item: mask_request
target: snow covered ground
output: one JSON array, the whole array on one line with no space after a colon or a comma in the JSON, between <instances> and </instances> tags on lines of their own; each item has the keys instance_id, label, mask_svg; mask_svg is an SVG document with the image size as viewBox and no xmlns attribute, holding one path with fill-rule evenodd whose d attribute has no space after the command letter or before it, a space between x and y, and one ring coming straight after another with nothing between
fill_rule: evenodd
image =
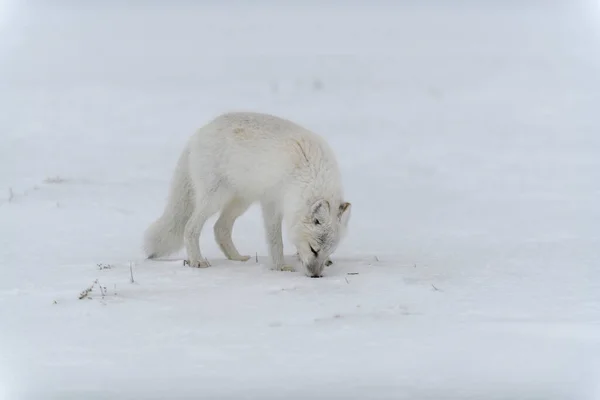
<instances>
[{"instance_id":1,"label":"snow covered ground","mask_svg":"<svg viewBox=\"0 0 600 400\"><path fill-rule=\"evenodd\" d=\"M0 7L0 256L0 398L13 399L281 399L600 399L600 8L578 2L423 2L394 6L387 3L297 2L169 2L14 2ZM241 252L258 256L245 264L226 261L212 238L213 217L206 226L201 244L213 267L195 270L182 266L183 251L168 261L144 262L140 247L143 230L162 212L173 168L187 137L216 114L231 110L261 111L287 117L327 137L338 156L353 213L348 236L321 280L267 269L260 210L255 206L236 223L233 237ZM96 279L106 289L103 297L97 285L87 298L77 299Z\"/></svg>"}]
</instances>

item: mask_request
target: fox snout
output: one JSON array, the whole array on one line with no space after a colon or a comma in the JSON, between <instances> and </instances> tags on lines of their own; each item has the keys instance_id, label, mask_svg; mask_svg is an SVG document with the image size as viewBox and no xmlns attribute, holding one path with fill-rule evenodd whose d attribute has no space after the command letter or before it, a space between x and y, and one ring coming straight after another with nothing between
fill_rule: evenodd
<instances>
[{"instance_id":1,"label":"fox snout","mask_svg":"<svg viewBox=\"0 0 600 400\"><path fill-rule=\"evenodd\" d=\"M322 275L325 265L325 263L317 259L316 259L304 264L308 277L309 276L312 278L318 278L322 277Z\"/></svg>"}]
</instances>

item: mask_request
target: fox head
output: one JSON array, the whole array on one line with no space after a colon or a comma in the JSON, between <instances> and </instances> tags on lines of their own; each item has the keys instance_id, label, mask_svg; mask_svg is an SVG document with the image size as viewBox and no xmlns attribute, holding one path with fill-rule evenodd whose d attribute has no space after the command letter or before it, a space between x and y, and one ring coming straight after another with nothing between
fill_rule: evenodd
<instances>
[{"instance_id":1,"label":"fox head","mask_svg":"<svg viewBox=\"0 0 600 400\"><path fill-rule=\"evenodd\" d=\"M307 275L314 277L319 277L321 276L327 260L337 247L346 232L351 210L351 204L347 202L343 202L339 204L334 204L321 198L309 206L292 231L292 240L297 248L298 254Z\"/></svg>"}]
</instances>

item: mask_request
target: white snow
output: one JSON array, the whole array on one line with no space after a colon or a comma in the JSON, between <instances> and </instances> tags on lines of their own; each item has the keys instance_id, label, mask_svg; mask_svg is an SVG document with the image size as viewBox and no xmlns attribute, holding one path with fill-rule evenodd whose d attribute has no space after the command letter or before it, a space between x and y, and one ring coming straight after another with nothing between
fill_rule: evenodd
<instances>
[{"instance_id":1,"label":"white snow","mask_svg":"<svg viewBox=\"0 0 600 400\"><path fill-rule=\"evenodd\" d=\"M578 2L472 2L354 3L305 1L294 5L264 0L250 2L66 2L11 2L0 24L0 399L181 399L185 398L254 399L600 399L600 8ZM267 269L260 208L254 207L235 224L234 240L242 253L259 256L244 264L226 261L212 238L213 217L206 226L200 242L213 267L195 270L182 266L183 251L166 261L144 261L140 246L144 228L162 212L174 165L189 134L215 116L230 109L268 112L292 119L326 137L338 155L353 213L348 234L322 280ZM77 296L97 279L106 290L103 298L97 286L86 299Z\"/></svg>"}]
</instances>

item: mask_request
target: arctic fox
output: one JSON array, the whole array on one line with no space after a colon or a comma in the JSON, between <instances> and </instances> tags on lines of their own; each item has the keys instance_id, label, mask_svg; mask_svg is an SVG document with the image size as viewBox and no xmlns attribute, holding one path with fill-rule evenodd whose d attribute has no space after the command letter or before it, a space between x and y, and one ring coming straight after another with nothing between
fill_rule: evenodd
<instances>
[{"instance_id":1,"label":"arctic fox","mask_svg":"<svg viewBox=\"0 0 600 400\"><path fill-rule=\"evenodd\" d=\"M202 228L208 218L222 211L214 227L215 238L225 256L230 260L247 261L250 257L239 253L232 241L232 229L235 221L257 200L261 204L272 270L294 269L284 263L282 232L282 220L286 223L290 239L297 249L297 254L308 276L320 277L331 253L335 250L346 231L352 207L344 198L340 172L333 151L323 139L310 131L288 120L266 114L243 112L233 112L219 116L197 131L189 140L180 157L172 179L168 201L162 216L147 229L144 240L144 249L149 259L171 254L185 245L188 259L183 262L193 267L209 267L209 263L201 254L199 240Z\"/></svg>"}]
</instances>

